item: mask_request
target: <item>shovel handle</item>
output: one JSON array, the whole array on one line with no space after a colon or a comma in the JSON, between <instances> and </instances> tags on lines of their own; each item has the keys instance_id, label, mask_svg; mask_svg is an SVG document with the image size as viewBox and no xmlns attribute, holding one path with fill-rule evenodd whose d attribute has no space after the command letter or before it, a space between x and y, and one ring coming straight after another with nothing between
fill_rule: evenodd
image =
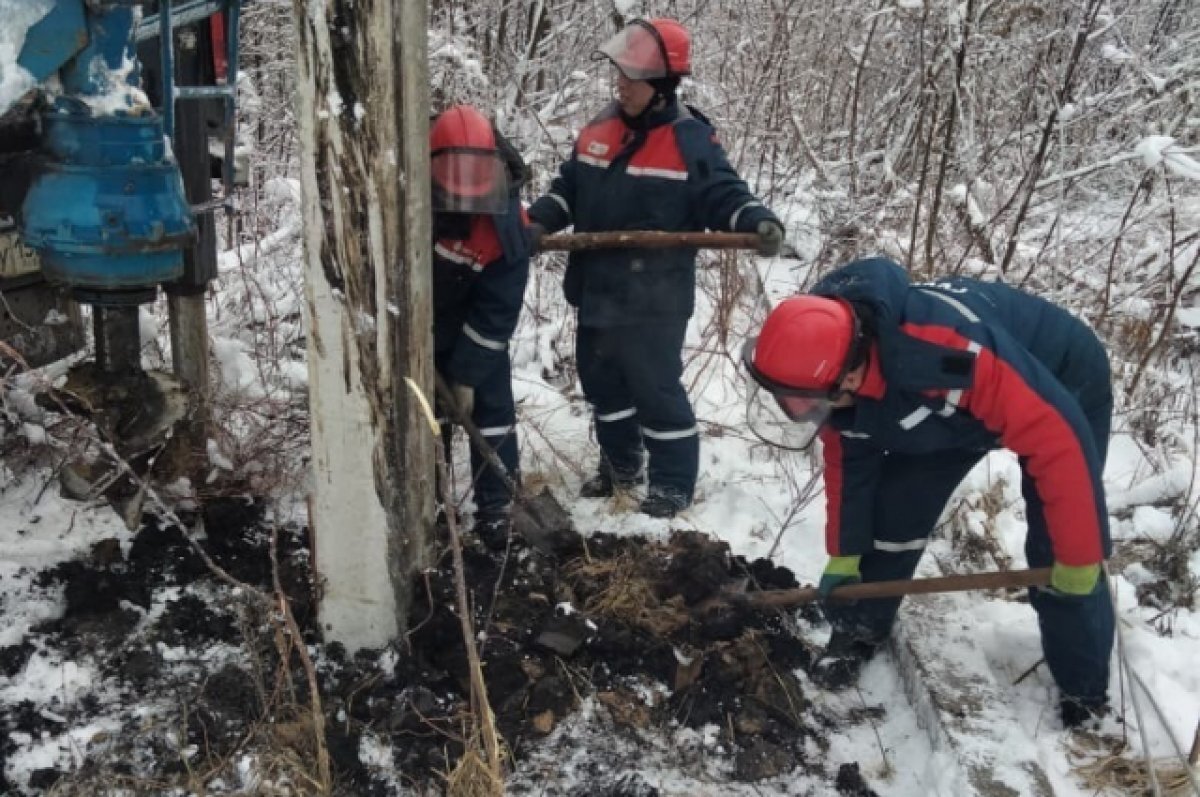
<instances>
[{"instance_id":1,"label":"shovel handle","mask_svg":"<svg viewBox=\"0 0 1200 797\"><path fill-rule=\"evenodd\" d=\"M544 236L539 243L538 251L573 251L597 249L650 248L756 249L760 241L755 233L639 231L612 231L605 232L562 234Z\"/></svg>"},{"instance_id":2,"label":"shovel handle","mask_svg":"<svg viewBox=\"0 0 1200 797\"><path fill-rule=\"evenodd\" d=\"M851 600L898 597L916 594L942 593L1013 587L1045 586L1050 583L1051 567L957 575L929 578L850 584L835 588L829 593L832 599ZM796 606L818 601L819 594L815 586L788 590L771 590L740 594L734 600L737 604L765 608L779 608Z\"/></svg>"},{"instance_id":3,"label":"shovel handle","mask_svg":"<svg viewBox=\"0 0 1200 797\"><path fill-rule=\"evenodd\" d=\"M505 487L516 501L520 493L518 486L511 474L501 461L492 446L469 417L460 410L450 387L441 374L434 370L436 395L450 415L452 421L463 428L479 453L500 478Z\"/></svg>"}]
</instances>

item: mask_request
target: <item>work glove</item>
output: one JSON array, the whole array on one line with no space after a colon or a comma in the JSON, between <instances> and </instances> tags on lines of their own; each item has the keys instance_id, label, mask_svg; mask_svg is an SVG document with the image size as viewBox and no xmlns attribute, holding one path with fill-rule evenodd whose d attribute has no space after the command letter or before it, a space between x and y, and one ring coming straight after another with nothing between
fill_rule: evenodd
<instances>
[{"instance_id":1,"label":"work glove","mask_svg":"<svg viewBox=\"0 0 1200 797\"><path fill-rule=\"evenodd\" d=\"M541 247L542 238L546 235L546 230L544 226L537 222L530 222L527 227L530 243L530 248L531 252L538 252Z\"/></svg>"},{"instance_id":2,"label":"work glove","mask_svg":"<svg viewBox=\"0 0 1200 797\"><path fill-rule=\"evenodd\" d=\"M460 416L469 419L472 417L475 400L475 387L456 383L452 385L452 391L455 403Z\"/></svg>"},{"instance_id":3,"label":"work glove","mask_svg":"<svg viewBox=\"0 0 1200 797\"><path fill-rule=\"evenodd\" d=\"M1073 566L1065 565L1056 561L1052 568L1050 590L1064 596L1084 597L1091 594L1096 587L1100 575L1101 567L1099 563L1089 565Z\"/></svg>"},{"instance_id":4,"label":"work glove","mask_svg":"<svg viewBox=\"0 0 1200 797\"><path fill-rule=\"evenodd\" d=\"M765 257L773 257L780 253L784 239L785 232L782 226L774 220L765 219L759 222L756 230L758 238L757 253Z\"/></svg>"},{"instance_id":5,"label":"work glove","mask_svg":"<svg viewBox=\"0 0 1200 797\"><path fill-rule=\"evenodd\" d=\"M832 556L829 560L817 586L820 601L824 603L829 600L831 592L837 587L849 584L860 583L862 579L860 569L861 556Z\"/></svg>"}]
</instances>

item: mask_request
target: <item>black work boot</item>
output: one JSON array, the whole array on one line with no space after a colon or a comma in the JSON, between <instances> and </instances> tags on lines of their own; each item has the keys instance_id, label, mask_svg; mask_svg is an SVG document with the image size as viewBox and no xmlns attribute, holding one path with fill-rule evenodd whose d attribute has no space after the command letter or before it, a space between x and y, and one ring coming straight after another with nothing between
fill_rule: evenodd
<instances>
[{"instance_id":1,"label":"black work boot","mask_svg":"<svg viewBox=\"0 0 1200 797\"><path fill-rule=\"evenodd\" d=\"M639 512L648 516L658 518L672 518L680 511L686 508L690 502L681 494L675 491L667 490L651 487L646 498L640 503Z\"/></svg>"},{"instance_id":2,"label":"black work boot","mask_svg":"<svg viewBox=\"0 0 1200 797\"><path fill-rule=\"evenodd\" d=\"M628 491L636 487L640 481L640 475L614 475L608 467L601 466L594 475L582 484L579 495L582 498L603 498L612 497L617 490Z\"/></svg>"},{"instance_id":3,"label":"black work boot","mask_svg":"<svg viewBox=\"0 0 1200 797\"><path fill-rule=\"evenodd\" d=\"M1060 702L1060 714L1064 727L1068 729L1076 729L1086 727L1094 724L1109 713L1109 707L1106 695L1095 698L1082 698L1064 695Z\"/></svg>"},{"instance_id":4,"label":"black work boot","mask_svg":"<svg viewBox=\"0 0 1200 797\"><path fill-rule=\"evenodd\" d=\"M818 686L831 691L839 691L856 683L865 664L872 659L879 648L879 644L859 639L846 632L834 630L824 652L815 662L809 675Z\"/></svg>"},{"instance_id":5,"label":"black work boot","mask_svg":"<svg viewBox=\"0 0 1200 797\"><path fill-rule=\"evenodd\" d=\"M472 534L482 541L490 550L502 550L507 546L513 525L511 510L510 506L479 509L476 513L475 520L472 530Z\"/></svg>"}]
</instances>

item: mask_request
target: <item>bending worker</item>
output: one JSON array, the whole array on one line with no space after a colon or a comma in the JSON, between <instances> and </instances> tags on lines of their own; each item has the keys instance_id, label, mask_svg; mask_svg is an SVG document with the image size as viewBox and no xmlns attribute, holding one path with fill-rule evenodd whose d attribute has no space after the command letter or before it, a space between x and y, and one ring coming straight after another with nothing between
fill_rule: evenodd
<instances>
[{"instance_id":1,"label":"bending worker","mask_svg":"<svg viewBox=\"0 0 1200 797\"><path fill-rule=\"evenodd\" d=\"M1004 446L1019 455L1027 520L1026 554L1030 567L1052 566L1052 586L1031 589L1046 661L1060 692L1063 723L1071 727L1105 710L1115 620L1101 562L1112 552L1102 480L1113 407L1109 367L1104 346L1083 322L1051 303L999 283L957 278L913 285L900 265L884 259L867 259L844 266L820 281L811 293L783 301L768 316L759 336L746 344L743 359L750 373L792 419L819 424L825 463L828 563L818 588L825 594L842 583L911 579L933 527L958 484L987 451ZM848 685L889 634L900 604L899 598L825 604L834 632L813 677L831 689Z\"/></svg>"},{"instance_id":2,"label":"bending worker","mask_svg":"<svg viewBox=\"0 0 1200 797\"><path fill-rule=\"evenodd\" d=\"M520 156L477 109L461 104L442 112L432 125L430 135L434 250L433 277L435 367L451 387L460 411L475 423L513 479L518 478L519 464L509 345L521 311L529 267L529 241L517 192L527 173ZM512 497L504 482L472 443L471 458L476 508L474 533L492 543L508 537Z\"/></svg>"}]
</instances>

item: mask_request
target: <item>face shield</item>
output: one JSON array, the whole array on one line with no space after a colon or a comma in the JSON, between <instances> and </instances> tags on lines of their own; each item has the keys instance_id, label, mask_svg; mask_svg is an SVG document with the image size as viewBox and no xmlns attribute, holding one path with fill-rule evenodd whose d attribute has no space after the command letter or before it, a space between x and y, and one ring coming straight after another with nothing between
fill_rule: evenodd
<instances>
[{"instance_id":1,"label":"face shield","mask_svg":"<svg viewBox=\"0 0 1200 797\"><path fill-rule=\"evenodd\" d=\"M665 47L657 30L648 24L638 20L633 22L610 39L595 52L593 57L603 57L609 59L629 80L651 80L668 77L669 73Z\"/></svg>"},{"instance_id":2,"label":"face shield","mask_svg":"<svg viewBox=\"0 0 1200 797\"><path fill-rule=\"evenodd\" d=\"M448 147L431 153L432 209L437 212L501 215L507 212L509 204L509 185L507 172L499 153L493 150L464 147Z\"/></svg>"},{"instance_id":3,"label":"face shield","mask_svg":"<svg viewBox=\"0 0 1200 797\"><path fill-rule=\"evenodd\" d=\"M826 418L817 413L807 419L799 420L790 417L773 394L754 383L746 407L746 420L749 431L759 440L773 447L791 451L803 451L809 449L816 438Z\"/></svg>"},{"instance_id":4,"label":"face shield","mask_svg":"<svg viewBox=\"0 0 1200 797\"><path fill-rule=\"evenodd\" d=\"M801 450L809 447L834 408L834 402L844 394L837 383L827 388L799 388L776 382L755 367L753 360L757 339L751 339L743 346L742 357L743 364L756 385L749 403L747 419L753 433L765 442L786 449Z\"/></svg>"}]
</instances>

